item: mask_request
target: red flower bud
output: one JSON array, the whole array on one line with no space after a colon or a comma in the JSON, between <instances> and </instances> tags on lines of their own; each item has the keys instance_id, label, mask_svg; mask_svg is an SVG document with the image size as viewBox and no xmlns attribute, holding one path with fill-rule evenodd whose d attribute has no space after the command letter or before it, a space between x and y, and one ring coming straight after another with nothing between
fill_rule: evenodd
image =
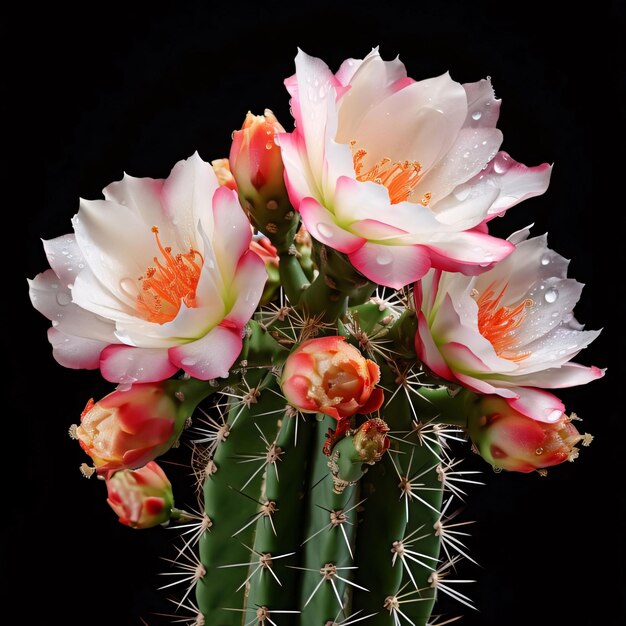
<instances>
[{"instance_id":1,"label":"red flower bud","mask_svg":"<svg viewBox=\"0 0 626 626\"><path fill-rule=\"evenodd\" d=\"M476 413L469 418L468 425L469 434L483 458L495 467L518 472L530 472L537 469L546 468L576 458L578 450L574 446L582 441L585 446L591 441L590 435L580 435L570 418L563 414L559 420L551 423L537 421L513 410L505 400L496 396L483 396L478 403Z\"/></svg>"}]
</instances>

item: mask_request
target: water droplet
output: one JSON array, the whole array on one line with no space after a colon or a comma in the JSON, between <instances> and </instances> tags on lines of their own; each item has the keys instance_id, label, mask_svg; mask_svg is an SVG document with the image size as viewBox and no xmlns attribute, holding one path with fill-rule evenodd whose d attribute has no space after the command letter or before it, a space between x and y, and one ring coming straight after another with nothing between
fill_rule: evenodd
<instances>
[{"instance_id":1,"label":"water droplet","mask_svg":"<svg viewBox=\"0 0 626 626\"><path fill-rule=\"evenodd\" d=\"M70 253L69 252L67 249L63 249L62 252L63 255L66 256Z\"/></svg>"},{"instance_id":2,"label":"water droplet","mask_svg":"<svg viewBox=\"0 0 626 626\"><path fill-rule=\"evenodd\" d=\"M543 454L544 450L543 448L539 447L535 450L535 454L538 455L539 455Z\"/></svg>"},{"instance_id":3,"label":"water droplet","mask_svg":"<svg viewBox=\"0 0 626 626\"><path fill-rule=\"evenodd\" d=\"M551 411L549 415L547 417L547 421L551 422L555 422L556 421L563 415L562 411L556 409L552 411Z\"/></svg>"},{"instance_id":4,"label":"water droplet","mask_svg":"<svg viewBox=\"0 0 626 626\"><path fill-rule=\"evenodd\" d=\"M68 283L67 285L68 289L72 290L74 286L73 283Z\"/></svg>"},{"instance_id":5,"label":"water droplet","mask_svg":"<svg viewBox=\"0 0 626 626\"><path fill-rule=\"evenodd\" d=\"M554 318L555 318L559 317L560 313L556 311L554 312L553 312L551 316Z\"/></svg>"},{"instance_id":6,"label":"water droplet","mask_svg":"<svg viewBox=\"0 0 626 626\"><path fill-rule=\"evenodd\" d=\"M467 151L463 154L463 158L468 158L470 156L470 152L468 151Z\"/></svg>"},{"instance_id":7,"label":"water droplet","mask_svg":"<svg viewBox=\"0 0 626 626\"><path fill-rule=\"evenodd\" d=\"M545 292L544 297L545 301L551 304L557 301L559 295L558 290L554 288L550 288Z\"/></svg>"},{"instance_id":8,"label":"water droplet","mask_svg":"<svg viewBox=\"0 0 626 626\"><path fill-rule=\"evenodd\" d=\"M494 165L494 169L495 173L500 174L504 174L508 169L508 163L510 159L506 154L500 152L495 156Z\"/></svg>"},{"instance_id":9,"label":"water droplet","mask_svg":"<svg viewBox=\"0 0 626 626\"><path fill-rule=\"evenodd\" d=\"M69 294L65 292L59 292L56 297L56 299L59 305L64 306L65 306L71 303L71 298Z\"/></svg>"},{"instance_id":10,"label":"water droplet","mask_svg":"<svg viewBox=\"0 0 626 626\"><path fill-rule=\"evenodd\" d=\"M138 288L135 281L130 278L123 278L120 282L120 288L128 295L135 298L138 294Z\"/></svg>"},{"instance_id":11,"label":"water droplet","mask_svg":"<svg viewBox=\"0 0 626 626\"><path fill-rule=\"evenodd\" d=\"M462 202L463 201L467 199L471 191L471 187L469 186L464 186L454 191L454 195L458 201Z\"/></svg>"},{"instance_id":12,"label":"water droplet","mask_svg":"<svg viewBox=\"0 0 626 626\"><path fill-rule=\"evenodd\" d=\"M483 140L482 143L483 147L485 145L487 145L487 141L485 140Z\"/></svg>"},{"instance_id":13,"label":"water droplet","mask_svg":"<svg viewBox=\"0 0 626 626\"><path fill-rule=\"evenodd\" d=\"M60 322L57 320L52 320L52 326L56 328L57 327L58 327Z\"/></svg>"},{"instance_id":14,"label":"water droplet","mask_svg":"<svg viewBox=\"0 0 626 626\"><path fill-rule=\"evenodd\" d=\"M550 255L548 254L544 254L541 259L541 265L543 266L547 266L550 262Z\"/></svg>"},{"instance_id":15,"label":"water droplet","mask_svg":"<svg viewBox=\"0 0 626 626\"><path fill-rule=\"evenodd\" d=\"M192 366L196 365L197 361L196 358L192 357L185 357L181 360L181 364L184 366Z\"/></svg>"},{"instance_id":16,"label":"water droplet","mask_svg":"<svg viewBox=\"0 0 626 626\"><path fill-rule=\"evenodd\" d=\"M393 261L393 256L391 252L387 250L382 250L377 253L376 257L376 261L378 264L383 266L388 265Z\"/></svg>"},{"instance_id":17,"label":"water droplet","mask_svg":"<svg viewBox=\"0 0 626 626\"><path fill-rule=\"evenodd\" d=\"M472 119L476 121L480 120L482 116L482 112L478 111L475 111L472 115Z\"/></svg>"},{"instance_id":18,"label":"water droplet","mask_svg":"<svg viewBox=\"0 0 626 626\"><path fill-rule=\"evenodd\" d=\"M325 223L318 223L316 226L318 232L322 237L329 238L329 239L333 237L333 231L331 227L327 224Z\"/></svg>"},{"instance_id":19,"label":"water droplet","mask_svg":"<svg viewBox=\"0 0 626 626\"><path fill-rule=\"evenodd\" d=\"M272 142L267 142L265 146L266 150L271 150L274 145L274 143Z\"/></svg>"},{"instance_id":20,"label":"water droplet","mask_svg":"<svg viewBox=\"0 0 626 626\"><path fill-rule=\"evenodd\" d=\"M79 263L78 266L79 269L82 269L86 266L82 263Z\"/></svg>"}]
</instances>

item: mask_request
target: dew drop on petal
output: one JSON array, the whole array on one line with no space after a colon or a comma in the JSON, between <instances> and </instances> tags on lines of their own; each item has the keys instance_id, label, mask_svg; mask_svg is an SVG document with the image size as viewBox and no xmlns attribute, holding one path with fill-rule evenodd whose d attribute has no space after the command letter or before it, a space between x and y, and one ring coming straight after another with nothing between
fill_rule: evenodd
<instances>
[{"instance_id":1,"label":"dew drop on petal","mask_svg":"<svg viewBox=\"0 0 626 626\"><path fill-rule=\"evenodd\" d=\"M494 170L496 174L504 174L508 169L508 165L509 157L501 152L495 156L494 165Z\"/></svg>"},{"instance_id":2,"label":"dew drop on petal","mask_svg":"<svg viewBox=\"0 0 626 626\"><path fill-rule=\"evenodd\" d=\"M271 150L274 145L274 143L272 142L267 142L265 146L266 150Z\"/></svg>"},{"instance_id":3,"label":"dew drop on petal","mask_svg":"<svg viewBox=\"0 0 626 626\"><path fill-rule=\"evenodd\" d=\"M559 295L558 290L554 288L550 288L545 292L544 297L545 301L550 304L556 302L556 299L557 301Z\"/></svg>"},{"instance_id":4,"label":"dew drop on petal","mask_svg":"<svg viewBox=\"0 0 626 626\"><path fill-rule=\"evenodd\" d=\"M382 250L377 253L376 257L376 261L379 265L383 266L388 265L393 261L393 255L388 250Z\"/></svg>"},{"instance_id":5,"label":"dew drop on petal","mask_svg":"<svg viewBox=\"0 0 626 626\"><path fill-rule=\"evenodd\" d=\"M321 222L316 225L316 228L318 232L322 237L329 238L329 239L333 237L333 230L328 224Z\"/></svg>"},{"instance_id":6,"label":"dew drop on petal","mask_svg":"<svg viewBox=\"0 0 626 626\"><path fill-rule=\"evenodd\" d=\"M70 304L71 300L71 298L69 294L65 292L60 292L56 294L56 299L59 305L64 306Z\"/></svg>"},{"instance_id":7,"label":"dew drop on petal","mask_svg":"<svg viewBox=\"0 0 626 626\"><path fill-rule=\"evenodd\" d=\"M135 281L130 278L123 278L120 282L120 287L123 292L130 296L134 298L138 295L138 288Z\"/></svg>"},{"instance_id":8,"label":"dew drop on petal","mask_svg":"<svg viewBox=\"0 0 626 626\"><path fill-rule=\"evenodd\" d=\"M185 357L181 360L181 364L184 366L192 366L196 365L197 361L196 358L192 357Z\"/></svg>"},{"instance_id":9,"label":"dew drop on petal","mask_svg":"<svg viewBox=\"0 0 626 626\"><path fill-rule=\"evenodd\" d=\"M480 120L481 116L482 118L482 113L479 111L475 111L472 115L472 119L476 121Z\"/></svg>"},{"instance_id":10,"label":"dew drop on petal","mask_svg":"<svg viewBox=\"0 0 626 626\"><path fill-rule=\"evenodd\" d=\"M58 327L60 323L58 320L52 320L52 322L51 322L53 327Z\"/></svg>"},{"instance_id":11,"label":"dew drop on petal","mask_svg":"<svg viewBox=\"0 0 626 626\"><path fill-rule=\"evenodd\" d=\"M547 266L550 262L550 255L546 254L544 254L541 259L541 265L543 266Z\"/></svg>"}]
</instances>

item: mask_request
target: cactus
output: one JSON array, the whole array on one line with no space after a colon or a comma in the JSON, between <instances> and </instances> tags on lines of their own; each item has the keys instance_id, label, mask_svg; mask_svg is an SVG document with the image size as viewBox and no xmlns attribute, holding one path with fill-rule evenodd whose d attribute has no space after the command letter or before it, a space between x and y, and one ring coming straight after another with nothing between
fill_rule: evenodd
<instances>
[{"instance_id":1,"label":"cactus","mask_svg":"<svg viewBox=\"0 0 626 626\"><path fill-rule=\"evenodd\" d=\"M198 542L198 576L194 579L199 623L229 626L244 624L317 625L345 624L360 620L380 626L403 623L426 626L437 594L437 569L453 560L448 547L441 548L446 471L452 466L446 443L447 430L440 424L465 425L468 412L468 394L456 394L429 379L417 367L400 328L413 313L377 299L345 308L336 325L321 320L306 308L306 298L300 308L285 307L285 315L272 315L273 305L261 310L248 326L242 356L228 381L231 385L213 395L209 412L214 435L207 444L193 434L202 482L204 527ZM303 413L289 403L281 391L279 371L290 347L299 345L303 338L337 334L338 329L381 367L380 386L388 393L386 403L371 416L358 415L338 421L322 413ZM362 425L373 422L380 428L378 440L368 440ZM465 550L453 540L450 546Z\"/></svg>"}]
</instances>

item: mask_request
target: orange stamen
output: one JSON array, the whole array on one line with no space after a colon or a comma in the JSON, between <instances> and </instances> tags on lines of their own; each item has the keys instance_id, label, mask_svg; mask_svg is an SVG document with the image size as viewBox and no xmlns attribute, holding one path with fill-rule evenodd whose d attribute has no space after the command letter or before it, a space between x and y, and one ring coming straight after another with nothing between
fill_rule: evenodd
<instances>
[{"instance_id":1,"label":"orange stamen","mask_svg":"<svg viewBox=\"0 0 626 626\"><path fill-rule=\"evenodd\" d=\"M514 307L501 306L501 302L508 284L504 285L500 292L496 295L495 283L492 283L480 296L477 301L478 307L478 325L479 331L493 346L496 353L502 358L516 362L522 361L530 356L530 352L522 353L511 350L515 339L515 332L524 322L526 315L526 308L533 305L533 301L529 299L524 300Z\"/></svg>"},{"instance_id":2,"label":"orange stamen","mask_svg":"<svg viewBox=\"0 0 626 626\"><path fill-rule=\"evenodd\" d=\"M353 151L353 164L357 180L361 182L372 181L386 187L392 204L408 200L420 179L421 164L416 161L404 161L392 162L390 158L384 158L380 160L364 172L363 158L367 155L367 151L363 149L355 149L356 141L350 141L350 146ZM419 202L426 207L430 199L431 193L426 193Z\"/></svg>"},{"instance_id":3,"label":"orange stamen","mask_svg":"<svg viewBox=\"0 0 626 626\"><path fill-rule=\"evenodd\" d=\"M139 314L148 321L163 324L175 318L181 306L181 301L191 308L195 307L196 288L198 283L203 262L203 256L192 247L188 253L173 255L169 246L164 247L159 238L159 229L154 225L152 228L162 259L154 257L154 267L148 267L144 275L139 278L141 282L141 292L137 297L137 306Z\"/></svg>"}]
</instances>

